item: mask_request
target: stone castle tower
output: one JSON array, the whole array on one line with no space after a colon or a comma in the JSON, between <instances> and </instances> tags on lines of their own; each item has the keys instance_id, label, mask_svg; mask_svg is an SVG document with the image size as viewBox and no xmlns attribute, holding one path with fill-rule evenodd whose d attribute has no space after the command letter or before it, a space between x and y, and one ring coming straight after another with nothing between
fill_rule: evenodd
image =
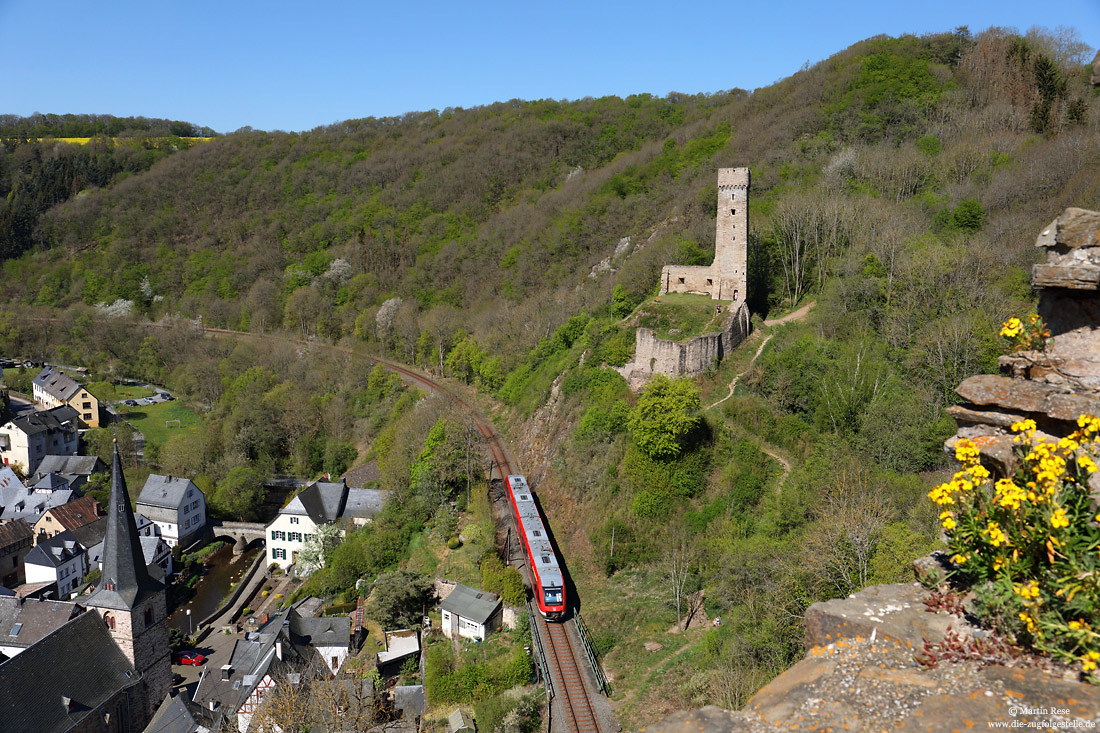
<instances>
[{"instance_id":1,"label":"stone castle tower","mask_svg":"<svg viewBox=\"0 0 1100 733\"><path fill-rule=\"evenodd\" d=\"M116 445L114 449L110 498L102 558L102 575L97 589L83 604L99 613L116 643L142 677L144 709L131 711L132 719L148 721L170 691L172 677L167 622L166 592L164 584L149 575L141 547L135 519L130 503Z\"/></svg>"},{"instance_id":2,"label":"stone castle tower","mask_svg":"<svg viewBox=\"0 0 1100 733\"><path fill-rule=\"evenodd\" d=\"M693 266L667 265L662 269L660 293L676 292L706 294L717 300L745 301L747 294L748 191L750 182L750 173L747 167L718 169L718 177L715 258L710 266Z\"/></svg>"}]
</instances>

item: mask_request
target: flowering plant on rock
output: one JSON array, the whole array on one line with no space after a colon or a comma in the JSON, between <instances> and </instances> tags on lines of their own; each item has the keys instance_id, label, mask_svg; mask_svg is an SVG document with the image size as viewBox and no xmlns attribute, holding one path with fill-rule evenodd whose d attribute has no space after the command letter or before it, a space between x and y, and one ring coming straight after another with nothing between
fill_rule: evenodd
<instances>
[{"instance_id":1,"label":"flowering plant on rock","mask_svg":"<svg viewBox=\"0 0 1100 733\"><path fill-rule=\"evenodd\" d=\"M1031 350L1043 351L1046 347L1051 333L1040 317L1036 314L1032 314L1023 319L1013 317L1003 323L999 335L1008 341L1012 352Z\"/></svg>"},{"instance_id":2,"label":"flowering plant on rock","mask_svg":"<svg viewBox=\"0 0 1100 733\"><path fill-rule=\"evenodd\" d=\"M959 439L954 450L963 468L949 481L936 487L928 496L941 508L939 516L957 572L978 583L988 582L1001 607L1012 611L1001 615L1001 629L1023 643L1067 663L1079 663L1082 671L1096 683L1100 652L1100 512L1090 496L1088 480L1098 469L1096 460L1100 453L1100 418L1083 414L1077 421L1078 429L1062 439L1037 437L1035 421L1025 419L1012 425L1021 467L1014 477L994 480L980 461L979 449L970 439Z\"/></svg>"}]
</instances>

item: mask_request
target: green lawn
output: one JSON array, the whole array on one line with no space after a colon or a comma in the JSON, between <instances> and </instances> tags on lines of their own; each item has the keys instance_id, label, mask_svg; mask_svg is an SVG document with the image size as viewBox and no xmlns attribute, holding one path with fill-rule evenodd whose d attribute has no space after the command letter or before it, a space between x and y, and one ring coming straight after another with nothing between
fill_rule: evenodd
<instances>
[{"instance_id":1,"label":"green lawn","mask_svg":"<svg viewBox=\"0 0 1100 733\"><path fill-rule=\"evenodd\" d=\"M154 392L146 387L131 385L116 385L106 381L90 383L86 388L102 403L115 402L127 399L136 399L151 396Z\"/></svg>"},{"instance_id":2,"label":"green lawn","mask_svg":"<svg viewBox=\"0 0 1100 733\"><path fill-rule=\"evenodd\" d=\"M38 369L24 369L18 367L14 368L7 368L3 370L3 383L9 387L14 391L21 392L29 395L31 392L31 383L33 379L41 371Z\"/></svg>"},{"instance_id":3,"label":"green lawn","mask_svg":"<svg viewBox=\"0 0 1100 733\"><path fill-rule=\"evenodd\" d=\"M201 426L201 419L195 412L175 400L148 405L142 405L133 408L121 407L119 411L121 415L144 435L147 442L160 446L181 430L193 430ZM166 427L166 421L179 420L178 428L173 421L172 427Z\"/></svg>"},{"instance_id":4,"label":"green lawn","mask_svg":"<svg viewBox=\"0 0 1100 733\"><path fill-rule=\"evenodd\" d=\"M715 301L708 296L678 293L669 293L642 304L638 312L638 326L652 329L659 338L681 341L692 338L701 334L720 330L727 306L733 301ZM720 303L724 312L719 316L714 307Z\"/></svg>"}]
</instances>

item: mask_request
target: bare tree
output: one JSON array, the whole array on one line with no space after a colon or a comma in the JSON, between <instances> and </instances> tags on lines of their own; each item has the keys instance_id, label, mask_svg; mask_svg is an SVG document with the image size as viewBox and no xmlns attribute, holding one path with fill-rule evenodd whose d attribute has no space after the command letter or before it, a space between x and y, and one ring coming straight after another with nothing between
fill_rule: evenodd
<instances>
[{"instance_id":1,"label":"bare tree","mask_svg":"<svg viewBox=\"0 0 1100 733\"><path fill-rule=\"evenodd\" d=\"M664 556L663 568L677 612L677 627L682 629L683 616L682 607L685 590L688 582L694 570L696 555L695 546L686 530L682 527L677 527L673 531L667 541L667 545Z\"/></svg>"},{"instance_id":2,"label":"bare tree","mask_svg":"<svg viewBox=\"0 0 1100 733\"><path fill-rule=\"evenodd\" d=\"M891 514L887 504L865 468L849 466L842 468L835 483L827 490L817 510L817 521L806 542L805 551L801 558L803 569L823 586L823 591L835 597L843 597L866 586L870 578L870 562Z\"/></svg>"}]
</instances>

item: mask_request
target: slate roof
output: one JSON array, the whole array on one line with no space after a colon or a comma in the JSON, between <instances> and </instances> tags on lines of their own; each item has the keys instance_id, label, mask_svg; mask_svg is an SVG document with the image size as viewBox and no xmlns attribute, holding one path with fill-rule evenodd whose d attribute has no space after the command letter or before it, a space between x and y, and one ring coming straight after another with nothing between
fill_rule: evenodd
<instances>
[{"instance_id":1,"label":"slate roof","mask_svg":"<svg viewBox=\"0 0 1100 733\"><path fill-rule=\"evenodd\" d=\"M469 619L480 624L486 623L501 605L499 597L492 593L471 588L457 583L454 589L441 604L441 608L463 618Z\"/></svg>"},{"instance_id":2,"label":"slate roof","mask_svg":"<svg viewBox=\"0 0 1100 733\"><path fill-rule=\"evenodd\" d=\"M346 616L318 617L304 617L293 611L289 618L289 626L292 642L298 644L305 644L314 648L325 647L348 647L350 643L350 637L351 619Z\"/></svg>"},{"instance_id":3,"label":"slate roof","mask_svg":"<svg viewBox=\"0 0 1100 733\"><path fill-rule=\"evenodd\" d=\"M142 599L152 593L163 591L163 584L149 575L142 550L121 467L117 444L114 445L111 490L108 508L108 521L104 541L101 581L97 589L87 600L86 605L121 610L131 610Z\"/></svg>"},{"instance_id":4,"label":"slate roof","mask_svg":"<svg viewBox=\"0 0 1100 733\"><path fill-rule=\"evenodd\" d=\"M47 410L29 413L9 421L16 427L25 434L29 436L49 431L55 431L68 429L76 430L75 421L80 414L67 404Z\"/></svg>"},{"instance_id":5,"label":"slate roof","mask_svg":"<svg viewBox=\"0 0 1100 733\"><path fill-rule=\"evenodd\" d=\"M140 676L115 643L97 613L82 613L18 655L0 665L0 720L6 733L59 733L70 730L120 692L140 682ZM72 700L67 709L63 697Z\"/></svg>"},{"instance_id":6,"label":"slate roof","mask_svg":"<svg viewBox=\"0 0 1100 733\"><path fill-rule=\"evenodd\" d=\"M215 730L221 715L213 713L185 700L181 694L174 697L168 695L161 704L145 729L144 733L195 733L201 731Z\"/></svg>"},{"instance_id":7,"label":"slate roof","mask_svg":"<svg viewBox=\"0 0 1100 733\"><path fill-rule=\"evenodd\" d=\"M208 710L211 701L218 703L218 712L228 715L236 712L269 670L278 665L275 644L280 638L288 641L282 627L290 612L289 608L276 615L257 632L248 634L246 638L235 642L229 661L231 672L228 680L222 680L222 669L210 666L204 668L193 697L196 703ZM292 647L288 642L284 646L284 659L290 658Z\"/></svg>"},{"instance_id":8,"label":"slate roof","mask_svg":"<svg viewBox=\"0 0 1100 733\"><path fill-rule=\"evenodd\" d=\"M75 603L54 600L24 599L11 596L0 598L0 645L7 646L28 647L59 628L81 611ZM16 624L21 624L17 633L12 634Z\"/></svg>"},{"instance_id":9,"label":"slate roof","mask_svg":"<svg viewBox=\"0 0 1100 733\"><path fill-rule=\"evenodd\" d=\"M107 472L107 466L96 456L77 456L45 455L39 463L35 476L39 478L49 473L56 473L65 477L78 476L88 477L96 473Z\"/></svg>"},{"instance_id":10,"label":"slate roof","mask_svg":"<svg viewBox=\"0 0 1100 733\"><path fill-rule=\"evenodd\" d=\"M73 491L68 489L42 493L36 493L28 488L22 496L12 496L9 503L4 503L0 515L0 520L5 522L20 518L28 519L32 524L47 510L69 502L72 498Z\"/></svg>"},{"instance_id":11,"label":"slate roof","mask_svg":"<svg viewBox=\"0 0 1100 733\"><path fill-rule=\"evenodd\" d=\"M383 490L356 488L349 488L343 515L363 519L371 518L378 514L390 497L391 491Z\"/></svg>"},{"instance_id":12,"label":"slate roof","mask_svg":"<svg viewBox=\"0 0 1100 733\"><path fill-rule=\"evenodd\" d=\"M28 539L33 539L33 529L29 523L23 519L19 519L0 525L0 551L12 545Z\"/></svg>"},{"instance_id":13,"label":"slate roof","mask_svg":"<svg viewBox=\"0 0 1100 733\"><path fill-rule=\"evenodd\" d=\"M66 402L81 389L80 384L60 371L47 366L33 379L33 383L50 395L61 401Z\"/></svg>"},{"instance_id":14,"label":"slate roof","mask_svg":"<svg viewBox=\"0 0 1100 733\"><path fill-rule=\"evenodd\" d=\"M10 492L15 492L26 493L27 488L14 472L9 466L0 466L0 497L4 497ZM5 499L0 498L0 502Z\"/></svg>"},{"instance_id":15,"label":"slate roof","mask_svg":"<svg viewBox=\"0 0 1100 733\"><path fill-rule=\"evenodd\" d=\"M68 531L94 522L101 517L98 502L90 496L84 496L55 507L50 510L52 518Z\"/></svg>"},{"instance_id":16,"label":"slate roof","mask_svg":"<svg viewBox=\"0 0 1100 733\"><path fill-rule=\"evenodd\" d=\"M25 559L25 564L56 568L68 563L76 556L83 554L87 549L78 542L71 531L64 531L48 539L42 540L29 551Z\"/></svg>"},{"instance_id":17,"label":"slate roof","mask_svg":"<svg viewBox=\"0 0 1100 733\"><path fill-rule=\"evenodd\" d=\"M394 707L403 713L405 717L421 716L427 707L426 702L425 689L423 685L414 685L410 686L394 686Z\"/></svg>"},{"instance_id":18,"label":"slate roof","mask_svg":"<svg viewBox=\"0 0 1100 733\"><path fill-rule=\"evenodd\" d=\"M138 505L146 505L165 508L177 509L186 501L186 492L188 487L202 493L190 479L155 474L151 474L148 478L137 501Z\"/></svg>"},{"instance_id":19,"label":"slate roof","mask_svg":"<svg viewBox=\"0 0 1100 733\"><path fill-rule=\"evenodd\" d=\"M37 491L50 491L67 489L70 488L69 481L59 474L51 472L44 475L34 483L33 488Z\"/></svg>"}]
</instances>

